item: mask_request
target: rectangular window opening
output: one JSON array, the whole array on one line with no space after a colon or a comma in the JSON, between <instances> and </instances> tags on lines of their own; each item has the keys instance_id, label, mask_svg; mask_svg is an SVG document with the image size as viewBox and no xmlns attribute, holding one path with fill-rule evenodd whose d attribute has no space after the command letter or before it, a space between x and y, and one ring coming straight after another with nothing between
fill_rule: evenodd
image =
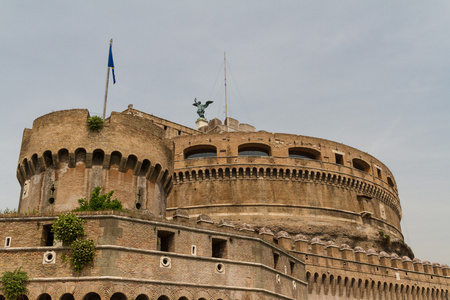
<instances>
[{"instance_id":1,"label":"rectangular window opening","mask_svg":"<svg viewBox=\"0 0 450 300\"><path fill-rule=\"evenodd\" d=\"M160 251L170 252L174 252L174 238L175 234L173 232L167 231L158 231L157 236L157 250Z\"/></svg>"},{"instance_id":2,"label":"rectangular window opening","mask_svg":"<svg viewBox=\"0 0 450 300\"><path fill-rule=\"evenodd\" d=\"M6 237L5 242L5 247L10 247L11 245L11 237Z\"/></svg>"},{"instance_id":3,"label":"rectangular window opening","mask_svg":"<svg viewBox=\"0 0 450 300\"><path fill-rule=\"evenodd\" d=\"M336 153L335 154L335 158L336 164L344 165L343 155Z\"/></svg>"},{"instance_id":4,"label":"rectangular window opening","mask_svg":"<svg viewBox=\"0 0 450 300\"><path fill-rule=\"evenodd\" d=\"M280 255L277 253L273 253L274 265L274 269L277 269Z\"/></svg>"},{"instance_id":5,"label":"rectangular window opening","mask_svg":"<svg viewBox=\"0 0 450 300\"><path fill-rule=\"evenodd\" d=\"M377 177L381 179L382 179L382 173L380 169L376 168L377 170Z\"/></svg>"},{"instance_id":6,"label":"rectangular window opening","mask_svg":"<svg viewBox=\"0 0 450 300\"><path fill-rule=\"evenodd\" d=\"M227 240L221 239L212 238L212 257L221 258L225 258L227 253Z\"/></svg>"},{"instance_id":7,"label":"rectangular window opening","mask_svg":"<svg viewBox=\"0 0 450 300\"><path fill-rule=\"evenodd\" d=\"M292 261L290 261L290 274L292 277L295 273L294 274L295 270L295 263Z\"/></svg>"},{"instance_id":8,"label":"rectangular window opening","mask_svg":"<svg viewBox=\"0 0 450 300\"><path fill-rule=\"evenodd\" d=\"M41 246L53 246L54 242L54 235L52 231L52 224L47 224L49 225L43 225L43 228L41 242Z\"/></svg>"}]
</instances>

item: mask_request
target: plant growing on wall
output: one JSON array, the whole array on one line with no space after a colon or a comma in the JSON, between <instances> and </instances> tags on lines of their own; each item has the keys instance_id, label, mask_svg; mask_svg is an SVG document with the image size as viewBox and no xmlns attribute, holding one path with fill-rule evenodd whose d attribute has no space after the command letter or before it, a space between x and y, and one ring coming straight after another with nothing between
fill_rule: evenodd
<instances>
[{"instance_id":1,"label":"plant growing on wall","mask_svg":"<svg viewBox=\"0 0 450 300\"><path fill-rule=\"evenodd\" d=\"M83 225L85 221L81 219L75 215L71 213L66 213L68 214L63 214L59 215L57 219L53 222L52 231L56 240L62 241L64 245L69 245L78 238L85 235Z\"/></svg>"},{"instance_id":2,"label":"plant growing on wall","mask_svg":"<svg viewBox=\"0 0 450 300\"><path fill-rule=\"evenodd\" d=\"M75 271L80 272L83 267L88 264L94 260L95 252L95 246L93 240L75 240L70 246L71 250L71 254L70 261L72 266Z\"/></svg>"},{"instance_id":3,"label":"plant growing on wall","mask_svg":"<svg viewBox=\"0 0 450 300\"><path fill-rule=\"evenodd\" d=\"M13 271L5 271L1 278L1 282L2 286L1 286L0 290L4 293L7 300L17 300L20 296L28 293L27 286L29 280L28 276L26 272L21 270L21 266Z\"/></svg>"},{"instance_id":4,"label":"plant growing on wall","mask_svg":"<svg viewBox=\"0 0 450 300\"><path fill-rule=\"evenodd\" d=\"M95 252L95 246L93 240L81 240L80 238L85 235L83 224L85 221L81 219L72 213L61 214L53 223L52 231L56 240L62 241L64 245L70 246L70 260L73 270L80 272L83 267L94 260Z\"/></svg>"},{"instance_id":5,"label":"plant growing on wall","mask_svg":"<svg viewBox=\"0 0 450 300\"><path fill-rule=\"evenodd\" d=\"M99 132L103 127L104 123L104 121L101 117L97 116L90 116L92 117L88 117L87 121L88 127L91 131L95 131Z\"/></svg>"},{"instance_id":6,"label":"plant growing on wall","mask_svg":"<svg viewBox=\"0 0 450 300\"><path fill-rule=\"evenodd\" d=\"M113 190L106 194L100 195L101 187L96 187L92 193L90 200L88 201L84 198L78 200L80 207L73 211L97 211L108 210L123 211L122 203L116 199L111 199L114 192Z\"/></svg>"}]
</instances>

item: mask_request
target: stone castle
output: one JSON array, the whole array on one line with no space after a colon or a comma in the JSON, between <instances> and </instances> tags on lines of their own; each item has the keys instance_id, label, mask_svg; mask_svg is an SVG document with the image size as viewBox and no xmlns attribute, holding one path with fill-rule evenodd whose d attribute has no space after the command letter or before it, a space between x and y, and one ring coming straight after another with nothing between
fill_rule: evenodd
<instances>
[{"instance_id":1,"label":"stone castle","mask_svg":"<svg viewBox=\"0 0 450 300\"><path fill-rule=\"evenodd\" d=\"M0 270L13 270L20 266L30 275L29 292L23 299L50 300L169 300L343 299L449 299L450 269L448 265L418 260L404 242L400 224L402 213L395 180L388 167L371 155L346 145L314 137L258 131L252 126L227 117L224 124L218 119L199 123L197 130L136 110L131 105L121 113L113 112L99 132L90 131L85 123L90 112L80 109L53 112L35 120L31 130L25 128L16 176L22 186L18 213L0 215L0 239L5 240L0 252ZM74 272L64 257L69 249L54 241L51 231L52 223L60 213L76 209L79 198L88 198L96 186L105 193L111 190L129 212L102 211L77 213L86 223L87 237L95 241L96 259L80 273Z\"/></svg>"}]
</instances>

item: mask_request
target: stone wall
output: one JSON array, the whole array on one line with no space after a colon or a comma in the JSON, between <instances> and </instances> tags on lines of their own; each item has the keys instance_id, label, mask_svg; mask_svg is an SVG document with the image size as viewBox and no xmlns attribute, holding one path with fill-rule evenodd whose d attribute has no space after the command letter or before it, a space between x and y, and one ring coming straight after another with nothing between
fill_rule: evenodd
<instances>
[{"instance_id":1,"label":"stone wall","mask_svg":"<svg viewBox=\"0 0 450 300\"><path fill-rule=\"evenodd\" d=\"M171 298L181 290L185 292L188 299L198 299L202 294L209 295L207 299L217 299L215 295L224 299L232 299L246 297L246 299L306 299L306 287L304 263L278 246L260 239L255 234L226 227L222 228L208 222L186 222L180 219L174 222L168 222L161 219L123 213L88 213L79 216L86 220L85 229L88 238L93 239L96 246L96 256L93 266L86 267L79 275L71 270L69 262L63 259L62 254L69 256L68 247L56 246L45 246L45 225L49 225L55 217L51 215L27 216L19 215L0 218L0 241L10 237L9 246L0 248L0 270L13 270L21 265L31 278L30 299L36 299L41 293L48 293L52 299L59 299L65 292L73 293L76 299L80 299L91 291L103 296L105 287L111 287L108 295L115 292L123 293L127 298L136 297L137 290L154 300L167 292ZM53 253L53 260L49 263L44 261L46 253ZM136 292L130 293L129 286L133 286ZM170 234L170 240L167 245L165 240ZM71 282L73 286L72 291L68 291ZM214 245L217 241L222 242L220 246ZM218 253L216 247L223 248ZM273 256L277 256L276 266Z\"/></svg>"},{"instance_id":2,"label":"stone wall","mask_svg":"<svg viewBox=\"0 0 450 300\"><path fill-rule=\"evenodd\" d=\"M394 178L388 168L378 160L370 155L351 147L331 141L303 136L262 132L253 133L233 132L217 133L174 138L175 149L174 189L168 200L167 211L170 212L178 208L187 209L192 216L207 214L212 217L225 215L235 221L249 222L257 226L280 227L292 233L302 233L312 235L322 234L324 238L338 239L342 242L354 243L358 241L375 239L381 231L399 241L403 240L400 226L401 208ZM240 151L247 149L259 151L267 156L249 155L242 156ZM366 247L379 247L366 243Z\"/></svg>"},{"instance_id":3,"label":"stone wall","mask_svg":"<svg viewBox=\"0 0 450 300\"><path fill-rule=\"evenodd\" d=\"M172 188L173 152L173 142L164 140L164 131L150 121L131 115L113 113L105 122L104 128L97 132L89 131L86 122L89 115L87 110L68 110L51 113L35 120L32 129L25 129L22 144L17 175L22 187L19 209L20 212L37 211L68 211L78 206L77 198L88 198L95 187L102 187L104 193L114 190L115 195L123 204L125 208L147 210L158 216L164 216L166 198Z\"/></svg>"}]
</instances>

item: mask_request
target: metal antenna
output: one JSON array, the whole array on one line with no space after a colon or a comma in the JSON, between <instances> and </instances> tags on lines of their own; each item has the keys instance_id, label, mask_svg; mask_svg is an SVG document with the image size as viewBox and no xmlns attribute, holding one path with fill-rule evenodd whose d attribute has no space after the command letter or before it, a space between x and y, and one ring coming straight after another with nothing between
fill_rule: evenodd
<instances>
[{"instance_id":1,"label":"metal antenna","mask_svg":"<svg viewBox=\"0 0 450 300\"><path fill-rule=\"evenodd\" d=\"M225 121L227 122L228 115L227 114L227 95L226 78L226 54L224 51L224 79L225 95Z\"/></svg>"}]
</instances>

